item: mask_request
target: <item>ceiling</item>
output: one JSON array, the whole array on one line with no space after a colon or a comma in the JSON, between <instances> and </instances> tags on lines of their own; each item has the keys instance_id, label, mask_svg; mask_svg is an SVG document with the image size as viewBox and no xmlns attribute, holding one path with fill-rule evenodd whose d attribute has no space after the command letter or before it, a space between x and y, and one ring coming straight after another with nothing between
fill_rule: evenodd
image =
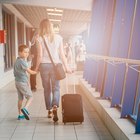
<instances>
[{"instance_id":1,"label":"ceiling","mask_svg":"<svg viewBox=\"0 0 140 140\"><path fill-rule=\"evenodd\" d=\"M46 14L48 13L46 9L51 7L34 6L22 5L18 5L14 4L15 8L31 23L34 28L38 28L41 20L47 17L60 20L62 21L53 21L52 20L53 24L58 24L60 28L60 34L64 36L68 36L80 34L82 32L86 30L89 25L91 18L91 11L76 10L66 9L60 9L63 10L62 18L61 16L55 16Z\"/></svg>"},{"instance_id":2,"label":"ceiling","mask_svg":"<svg viewBox=\"0 0 140 140\"><path fill-rule=\"evenodd\" d=\"M38 28L41 20L47 17L55 19L59 19L62 21L53 22L54 25L58 24L60 28L59 31L59 32L63 37L67 37L75 35L78 35L84 31L88 29L91 19L91 14L92 4L93 0L69 0L23 0L0 0L1 3L8 4L12 4L25 18L34 28ZM55 8L63 10L63 12L62 16L53 16L48 15L47 8Z\"/></svg>"}]
</instances>

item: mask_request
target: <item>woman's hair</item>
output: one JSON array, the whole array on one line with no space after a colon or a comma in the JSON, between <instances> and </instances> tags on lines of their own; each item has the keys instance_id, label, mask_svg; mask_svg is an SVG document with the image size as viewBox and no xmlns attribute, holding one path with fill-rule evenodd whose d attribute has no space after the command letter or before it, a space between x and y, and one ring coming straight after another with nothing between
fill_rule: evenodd
<instances>
[{"instance_id":1,"label":"woman's hair","mask_svg":"<svg viewBox=\"0 0 140 140\"><path fill-rule=\"evenodd\" d=\"M48 38L50 42L53 42L54 40L54 33L52 23L48 20L50 19L45 18L47 19L42 20L39 27L39 35L43 37L44 35L48 35Z\"/></svg>"}]
</instances>

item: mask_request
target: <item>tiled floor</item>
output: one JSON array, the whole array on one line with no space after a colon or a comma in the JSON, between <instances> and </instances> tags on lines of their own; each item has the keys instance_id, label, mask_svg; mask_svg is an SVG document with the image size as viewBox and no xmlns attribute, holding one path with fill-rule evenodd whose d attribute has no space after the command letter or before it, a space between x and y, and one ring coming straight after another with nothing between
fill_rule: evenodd
<instances>
[{"instance_id":1,"label":"tiled floor","mask_svg":"<svg viewBox=\"0 0 140 140\"><path fill-rule=\"evenodd\" d=\"M73 92L73 88L72 86L75 81L76 85L76 92L81 94L83 98L84 112L84 121L82 124L76 123L68 123L64 125L62 122L61 115L61 103L60 105L59 112L58 110L59 119L58 123L54 124L52 120L47 118L47 112L45 109L45 107L43 95L43 91L40 80L39 75L38 78L38 89L36 93L32 93L34 94L34 99L29 109L31 116L31 120L27 121L28 120L23 120L21 121L17 120L17 96L15 87L13 82L9 84L5 87L1 89L0 90L0 140L113 140L113 139L109 132L105 127L96 112L94 108L92 108L90 104L80 89L77 84L78 82L77 80L79 76L79 72L78 74L77 72L75 80L70 75L67 81L64 79L61 83L61 95L62 95L67 92L66 91L66 83L70 83L68 85L68 89L71 94Z\"/></svg>"}]
</instances>

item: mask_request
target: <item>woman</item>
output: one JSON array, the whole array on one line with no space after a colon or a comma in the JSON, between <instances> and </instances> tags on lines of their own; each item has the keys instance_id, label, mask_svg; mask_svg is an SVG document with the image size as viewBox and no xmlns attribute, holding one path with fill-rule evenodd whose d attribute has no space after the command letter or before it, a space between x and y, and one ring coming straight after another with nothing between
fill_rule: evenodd
<instances>
[{"instance_id":1,"label":"woman","mask_svg":"<svg viewBox=\"0 0 140 140\"><path fill-rule=\"evenodd\" d=\"M61 63L61 59L64 66L66 72L71 73L71 70L68 68L63 48L63 41L61 36L57 34L54 34L52 25L49 20L50 19L45 19L41 21L39 29L39 36L37 40L37 48L38 56L36 70L39 68L41 76L43 88L44 88L44 95L46 108L48 111L48 118L51 118L53 112L53 118L54 122L58 121L57 110L57 109L59 106L60 95L60 91L59 80L56 80L54 71L53 66L50 59L44 43L44 41L45 41L48 47L54 63Z\"/></svg>"},{"instance_id":2,"label":"woman","mask_svg":"<svg viewBox=\"0 0 140 140\"><path fill-rule=\"evenodd\" d=\"M38 32L37 29L34 33L33 37L32 38L30 51L31 63L31 70L35 70L33 69L36 68L37 55L37 51L36 40L38 36ZM37 89L36 86L36 75L30 75L30 81L31 89L34 93Z\"/></svg>"}]
</instances>

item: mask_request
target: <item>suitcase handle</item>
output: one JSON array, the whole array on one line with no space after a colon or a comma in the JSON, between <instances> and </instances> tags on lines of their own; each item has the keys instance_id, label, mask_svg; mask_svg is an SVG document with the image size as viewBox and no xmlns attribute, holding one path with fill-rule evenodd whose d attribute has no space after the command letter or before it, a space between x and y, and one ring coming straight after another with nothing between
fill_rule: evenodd
<instances>
[{"instance_id":1,"label":"suitcase handle","mask_svg":"<svg viewBox=\"0 0 140 140\"><path fill-rule=\"evenodd\" d=\"M72 76L73 84L74 84L73 87L73 93L76 94L75 83L75 72L71 73L73 74L66 74L66 92L67 94L69 90L68 89L69 77L70 76Z\"/></svg>"}]
</instances>

